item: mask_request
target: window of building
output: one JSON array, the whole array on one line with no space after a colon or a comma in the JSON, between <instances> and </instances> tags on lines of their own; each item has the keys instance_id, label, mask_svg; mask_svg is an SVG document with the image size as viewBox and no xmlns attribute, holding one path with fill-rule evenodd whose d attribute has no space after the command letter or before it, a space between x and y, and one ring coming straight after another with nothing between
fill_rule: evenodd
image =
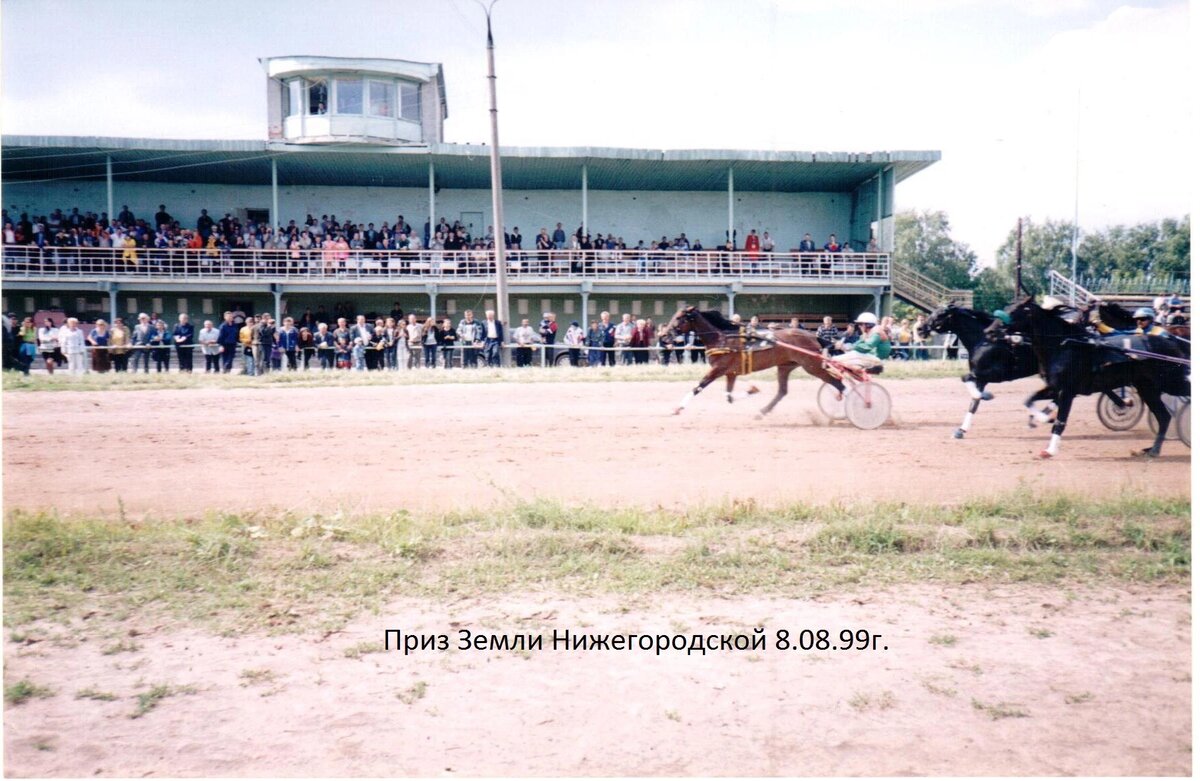
<instances>
[{"instance_id":1,"label":"window of building","mask_svg":"<svg viewBox=\"0 0 1200 781\"><path fill-rule=\"evenodd\" d=\"M328 84L326 78L316 78L307 81L308 97L308 113L314 115L326 114L328 109Z\"/></svg>"},{"instance_id":2,"label":"window of building","mask_svg":"<svg viewBox=\"0 0 1200 781\"><path fill-rule=\"evenodd\" d=\"M642 314L642 304L641 300L633 300L631 304L631 315L638 316Z\"/></svg>"},{"instance_id":3,"label":"window of building","mask_svg":"<svg viewBox=\"0 0 1200 781\"><path fill-rule=\"evenodd\" d=\"M36 310L34 297L27 297L24 299L25 309L26 312L32 315Z\"/></svg>"},{"instance_id":4,"label":"window of building","mask_svg":"<svg viewBox=\"0 0 1200 781\"><path fill-rule=\"evenodd\" d=\"M336 109L338 114L363 114L363 83L361 79L340 79L335 80L336 88Z\"/></svg>"},{"instance_id":5,"label":"window of building","mask_svg":"<svg viewBox=\"0 0 1200 781\"><path fill-rule=\"evenodd\" d=\"M609 300L608 305L608 311L612 317L619 319L620 314L619 303L617 300Z\"/></svg>"},{"instance_id":6,"label":"window of building","mask_svg":"<svg viewBox=\"0 0 1200 781\"><path fill-rule=\"evenodd\" d=\"M705 300L699 301L698 309L705 311L710 311L711 309L710 302Z\"/></svg>"},{"instance_id":7,"label":"window of building","mask_svg":"<svg viewBox=\"0 0 1200 781\"><path fill-rule=\"evenodd\" d=\"M552 310L551 299L543 299L540 301L541 307L541 313L547 313Z\"/></svg>"},{"instance_id":8,"label":"window of building","mask_svg":"<svg viewBox=\"0 0 1200 781\"><path fill-rule=\"evenodd\" d=\"M285 116L294 116L298 115L302 112L303 98L303 85L301 79L293 79L287 83L287 88L284 93L285 104L284 111Z\"/></svg>"},{"instance_id":9,"label":"window of building","mask_svg":"<svg viewBox=\"0 0 1200 781\"><path fill-rule=\"evenodd\" d=\"M51 297L50 304L51 308L57 308L61 307L61 301L59 297L55 296L56 297Z\"/></svg>"},{"instance_id":10,"label":"window of building","mask_svg":"<svg viewBox=\"0 0 1200 781\"><path fill-rule=\"evenodd\" d=\"M574 299L564 299L562 309L563 313L567 315L573 315L575 311L574 303Z\"/></svg>"},{"instance_id":11,"label":"window of building","mask_svg":"<svg viewBox=\"0 0 1200 781\"><path fill-rule=\"evenodd\" d=\"M588 304L588 315L596 315L598 312L598 302L593 299L589 299Z\"/></svg>"},{"instance_id":12,"label":"window of building","mask_svg":"<svg viewBox=\"0 0 1200 781\"><path fill-rule=\"evenodd\" d=\"M208 315L212 315L214 310L213 299L205 298L202 301L202 314Z\"/></svg>"},{"instance_id":13,"label":"window of building","mask_svg":"<svg viewBox=\"0 0 1200 781\"><path fill-rule=\"evenodd\" d=\"M188 313L188 299L184 298L178 298L177 301L177 314Z\"/></svg>"},{"instance_id":14,"label":"window of building","mask_svg":"<svg viewBox=\"0 0 1200 781\"><path fill-rule=\"evenodd\" d=\"M495 310L495 300L490 298L484 300L484 308L485 312L488 310Z\"/></svg>"},{"instance_id":15,"label":"window of building","mask_svg":"<svg viewBox=\"0 0 1200 781\"><path fill-rule=\"evenodd\" d=\"M655 300L654 305L654 316L660 316L664 315L664 311L665 307L664 301L660 300Z\"/></svg>"},{"instance_id":16,"label":"window of building","mask_svg":"<svg viewBox=\"0 0 1200 781\"><path fill-rule=\"evenodd\" d=\"M76 314L82 315L87 309L87 298L80 297L75 299L76 307Z\"/></svg>"},{"instance_id":17,"label":"window of building","mask_svg":"<svg viewBox=\"0 0 1200 781\"><path fill-rule=\"evenodd\" d=\"M161 315L163 311L163 298L152 298L152 313Z\"/></svg>"},{"instance_id":18,"label":"window of building","mask_svg":"<svg viewBox=\"0 0 1200 781\"><path fill-rule=\"evenodd\" d=\"M139 314L138 303L138 299L131 297L127 299L127 314L134 315Z\"/></svg>"},{"instance_id":19,"label":"window of building","mask_svg":"<svg viewBox=\"0 0 1200 781\"><path fill-rule=\"evenodd\" d=\"M456 299L449 298L451 299L446 299L446 310L447 314L456 314L457 308Z\"/></svg>"},{"instance_id":20,"label":"window of building","mask_svg":"<svg viewBox=\"0 0 1200 781\"><path fill-rule=\"evenodd\" d=\"M399 83L400 95L400 118L420 122L421 116L419 90L419 85L413 83L400 81Z\"/></svg>"},{"instance_id":21,"label":"window of building","mask_svg":"<svg viewBox=\"0 0 1200 781\"><path fill-rule=\"evenodd\" d=\"M389 82L372 80L368 82L369 102L369 115L389 118L395 116L394 103L394 85Z\"/></svg>"},{"instance_id":22,"label":"window of building","mask_svg":"<svg viewBox=\"0 0 1200 781\"><path fill-rule=\"evenodd\" d=\"M518 299L518 314L523 315L528 315L529 311L529 303L527 299L521 298L523 299Z\"/></svg>"}]
</instances>

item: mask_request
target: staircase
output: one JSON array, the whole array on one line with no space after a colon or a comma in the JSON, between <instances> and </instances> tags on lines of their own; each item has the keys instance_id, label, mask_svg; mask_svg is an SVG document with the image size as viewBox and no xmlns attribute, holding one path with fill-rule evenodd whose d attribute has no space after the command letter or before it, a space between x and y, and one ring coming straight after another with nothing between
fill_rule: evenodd
<instances>
[{"instance_id":1,"label":"staircase","mask_svg":"<svg viewBox=\"0 0 1200 781\"><path fill-rule=\"evenodd\" d=\"M916 271L905 263L898 262L893 257L891 266L892 274L892 291L894 295L923 310L929 312L952 301L967 308L973 308L973 291L951 289Z\"/></svg>"},{"instance_id":2,"label":"staircase","mask_svg":"<svg viewBox=\"0 0 1200 781\"><path fill-rule=\"evenodd\" d=\"M1141 306L1149 306L1157 294L1153 292L1133 293L1117 293L1097 295L1079 285L1075 284L1058 271L1051 270L1048 277L1050 294L1060 299L1067 304L1071 303L1071 294L1074 290L1076 303L1080 305L1097 301L1104 301L1118 304L1124 308L1131 311ZM1190 312L1190 297L1182 297L1185 313Z\"/></svg>"},{"instance_id":3,"label":"staircase","mask_svg":"<svg viewBox=\"0 0 1200 781\"><path fill-rule=\"evenodd\" d=\"M1086 289L1072 281L1056 270L1050 270L1048 277L1049 285L1049 294L1068 304L1073 301L1080 306L1100 299Z\"/></svg>"}]
</instances>

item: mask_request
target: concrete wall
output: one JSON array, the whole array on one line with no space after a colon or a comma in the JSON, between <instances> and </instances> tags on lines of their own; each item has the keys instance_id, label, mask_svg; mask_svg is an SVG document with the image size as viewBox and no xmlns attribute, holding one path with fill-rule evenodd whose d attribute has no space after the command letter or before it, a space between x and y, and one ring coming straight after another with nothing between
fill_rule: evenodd
<instances>
[{"instance_id":1,"label":"concrete wall","mask_svg":"<svg viewBox=\"0 0 1200 781\"><path fill-rule=\"evenodd\" d=\"M588 231L623 237L630 247L666 235L672 239L682 232L707 247L717 247L726 240L728 200L725 192L592 191L588 195ZM843 237L851 234L851 195L847 193L735 193L734 224L740 246L751 229L770 232L780 250L795 249L804 233L809 231L820 246L831 232ZM340 219L353 218L356 222L393 223L399 213L420 232L429 214L427 189L374 187L290 187L280 182L279 199L282 223L294 218L301 225L306 215L336 214ZM160 203L183 225L193 225L203 207L215 218L244 208L271 209L270 182L260 186L140 183L114 183L114 210L127 204L137 217L151 220ZM578 228L582 219L581 191L505 191L504 201L506 223L521 228L526 249L532 247L540 227L552 232L558 221L569 234ZM0 200L10 213L48 214L58 207L68 214L73 207L98 213L107 210L105 182L24 183L4 182ZM436 216L475 222L481 235L492 222L490 190L441 190L436 196Z\"/></svg>"}]
</instances>

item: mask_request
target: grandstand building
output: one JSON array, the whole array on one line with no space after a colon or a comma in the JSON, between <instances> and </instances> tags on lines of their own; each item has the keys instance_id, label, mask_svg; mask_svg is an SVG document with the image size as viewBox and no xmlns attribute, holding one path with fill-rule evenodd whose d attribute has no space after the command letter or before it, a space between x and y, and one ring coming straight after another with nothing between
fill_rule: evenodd
<instances>
[{"instance_id":1,"label":"grandstand building","mask_svg":"<svg viewBox=\"0 0 1200 781\"><path fill-rule=\"evenodd\" d=\"M114 219L126 209L149 226L137 249L56 246L53 235L4 246L4 310L22 314L56 307L89 320L153 310L171 321L180 311L202 320L228 309L291 313L343 304L358 312L388 312L397 301L406 312L456 317L465 309L494 307L494 269L489 252L431 250L428 236L445 219L477 238L492 229L489 147L443 142L448 107L442 65L398 60L291 56L262 59L267 89L267 139L242 141L42 136L3 136L1 198L8 220L89 211ZM505 229L523 234L522 248L508 255L511 318L554 311L561 321L593 320L600 310L663 318L685 303L774 319L800 315L807 323L826 313L842 319L864 309L886 309L892 292L927 308L949 291L891 263L894 186L940 159L938 151L855 153L595 148L501 148ZM328 215L362 226L392 224L402 214L422 249L277 252L269 250L153 248L155 216L162 204L183 229L195 229L201 213L279 227ZM621 237L628 249L536 251L536 235L544 228L552 234L560 222L566 234ZM728 240L743 251L750 233L774 239L774 252L718 251ZM682 235L702 250L662 251L652 243ZM825 253L821 249L832 234L854 252ZM810 233L817 250L800 253L801 236Z\"/></svg>"}]
</instances>

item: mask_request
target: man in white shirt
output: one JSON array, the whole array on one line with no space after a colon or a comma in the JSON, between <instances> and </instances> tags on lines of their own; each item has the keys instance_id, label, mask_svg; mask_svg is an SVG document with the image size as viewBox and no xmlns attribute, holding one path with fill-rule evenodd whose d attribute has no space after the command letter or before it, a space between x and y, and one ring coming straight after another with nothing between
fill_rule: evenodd
<instances>
[{"instance_id":1,"label":"man in white shirt","mask_svg":"<svg viewBox=\"0 0 1200 781\"><path fill-rule=\"evenodd\" d=\"M504 326L496 319L494 310L487 310L485 314L484 331L484 357L488 366L501 367L500 348L504 338Z\"/></svg>"},{"instance_id":2,"label":"man in white shirt","mask_svg":"<svg viewBox=\"0 0 1200 781\"><path fill-rule=\"evenodd\" d=\"M620 360L623 365L628 365L633 363L633 353L628 348L632 340L633 333L635 326L632 321L630 314L622 314L622 322L615 327L614 336L614 341L620 356Z\"/></svg>"},{"instance_id":3,"label":"man in white shirt","mask_svg":"<svg viewBox=\"0 0 1200 781\"><path fill-rule=\"evenodd\" d=\"M540 336L531 328L529 319L522 319L520 326L513 330L512 337L517 346L514 352L515 366L522 367L530 366L532 362L532 345L540 341Z\"/></svg>"},{"instance_id":4,"label":"man in white shirt","mask_svg":"<svg viewBox=\"0 0 1200 781\"><path fill-rule=\"evenodd\" d=\"M205 358L205 373L220 373L220 358L223 349L217 342L221 332L213 326L212 320L206 320L198 335L198 340Z\"/></svg>"}]
</instances>

